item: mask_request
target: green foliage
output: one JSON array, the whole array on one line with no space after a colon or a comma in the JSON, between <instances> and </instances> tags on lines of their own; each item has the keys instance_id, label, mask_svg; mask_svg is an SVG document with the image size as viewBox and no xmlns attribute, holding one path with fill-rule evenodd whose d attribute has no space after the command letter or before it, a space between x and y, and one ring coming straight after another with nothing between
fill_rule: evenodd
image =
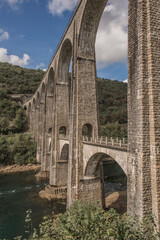
<instances>
[{"instance_id":1,"label":"green foliage","mask_svg":"<svg viewBox=\"0 0 160 240\"><path fill-rule=\"evenodd\" d=\"M101 134L102 136L113 137L126 138L127 136L127 132L126 127L122 127L124 126L122 125L117 121L113 123L108 123L102 126L101 127Z\"/></svg>"},{"instance_id":2,"label":"green foliage","mask_svg":"<svg viewBox=\"0 0 160 240\"><path fill-rule=\"evenodd\" d=\"M18 134L16 135L0 136L0 164L8 165L13 164L17 164L21 165L31 163L36 163L36 144L32 139L30 135L26 135Z\"/></svg>"},{"instance_id":3,"label":"green foliage","mask_svg":"<svg viewBox=\"0 0 160 240\"><path fill-rule=\"evenodd\" d=\"M28 233L28 239L53 240L155 240L160 238L160 232L156 229L156 225L152 217L144 218L141 222L137 217L133 218L127 214L119 215L113 208L108 211L104 211L96 204L90 202L83 204L79 201L77 201L63 214L58 215L56 220L53 224L53 220L48 218L44 218L44 220L40 225L38 230L34 229L35 230L30 229ZM29 225L28 230L31 225L31 215L27 216L27 221Z\"/></svg>"},{"instance_id":4,"label":"green foliage","mask_svg":"<svg viewBox=\"0 0 160 240\"><path fill-rule=\"evenodd\" d=\"M99 110L101 129L101 135L111 137L109 136L116 137L126 137L127 135L127 84L122 82L114 81L112 81L108 79L102 79L98 78L98 92L99 106Z\"/></svg>"},{"instance_id":5,"label":"green foliage","mask_svg":"<svg viewBox=\"0 0 160 240\"><path fill-rule=\"evenodd\" d=\"M28 121L26 117L26 115L23 109L22 108L16 111L16 118L14 120L13 126L12 128L13 132L23 132L27 130L28 128Z\"/></svg>"},{"instance_id":6,"label":"green foliage","mask_svg":"<svg viewBox=\"0 0 160 240\"><path fill-rule=\"evenodd\" d=\"M23 108L13 99L3 91L0 90L0 113L1 111L0 120L0 134L7 134L12 132L14 133L18 133L26 131L28 127L28 121Z\"/></svg>"},{"instance_id":7,"label":"green foliage","mask_svg":"<svg viewBox=\"0 0 160 240\"><path fill-rule=\"evenodd\" d=\"M12 65L8 63L0 63L0 90L6 91L8 95L9 94L30 94L34 93L38 86L44 75L44 72L41 70L40 69L36 70L23 68L18 66Z\"/></svg>"}]
</instances>

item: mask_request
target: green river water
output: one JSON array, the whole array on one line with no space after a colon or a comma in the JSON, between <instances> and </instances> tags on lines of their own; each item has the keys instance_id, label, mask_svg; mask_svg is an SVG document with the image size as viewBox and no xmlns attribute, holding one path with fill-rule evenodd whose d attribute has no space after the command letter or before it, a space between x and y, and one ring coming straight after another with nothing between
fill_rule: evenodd
<instances>
[{"instance_id":1,"label":"green river water","mask_svg":"<svg viewBox=\"0 0 160 240\"><path fill-rule=\"evenodd\" d=\"M16 236L21 235L25 238L25 221L26 211L31 208L32 212L32 223L33 227L37 227L42 220L44 216L46 216L56 213L64 212L66 207L65 203L61 202L54 201L50 202L46 200L43 200L38 197L38 192L46 186L47 182L41 181L37 181L34 174L18 173L20 174L0 175L0 239L4 239L11 240Z\"/></svg>"}]
</instances>

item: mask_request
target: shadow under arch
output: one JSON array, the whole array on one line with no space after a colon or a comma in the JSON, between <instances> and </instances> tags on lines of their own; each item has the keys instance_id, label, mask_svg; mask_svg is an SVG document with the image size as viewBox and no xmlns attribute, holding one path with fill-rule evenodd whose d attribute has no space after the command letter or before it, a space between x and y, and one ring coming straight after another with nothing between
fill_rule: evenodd
<instances>
[{"instance_id":1,"label":"shadow under arch","mask_svg":"<svg viewBox=\"0 0 160 240\"><path fill-rule=\"evenodd\" d=\"M91 124L87 123L88 124L84 124L82 128L82 135L85 136L89 137L89 138L93 137L93 126Z\"/></svg>"},{"instance_id":2,"label":"shadow under arch","mask_svg":"<svg viewBox=\"0 0 160 240\"><path fill-rule=\"evenodd\" d=\"M100 178L101 180L102 196L102 203L104 208L112 208L116 209L118 213L123 213L127 211L127 176L126 174L118 163L110 156L105 153L100 152L93 155L89 160L86 166L84 174L86 178Z\"/></svg>"},{"instance_id":3,"label":"shadow under arch","mask_svg":"<svg viewBox=\"0 0 160 240\"><path fill-rule=\"evenodd\" d=\"M32 111L35 111L36 109L36 101L34 96L32 103Z\"/></svg>"},{"instance_id":4,"label":"shadow under arch","mask_svg":"<svg viewBox=\"0 0 160 240\"><path fill-rule=\"evenodd\" d=\"M58 69L58 82L61 83L70 83L69 78L69 69L71 61L72 53L72 44L70 40L68 39L66 39L63 44L61 50L59 58Z\"/></svg>"},{"instance_id":5,"label":"shadow under arch","mask_svg":"<svg viewBox=\"0 0 160 240\"><path fill-rule=\"evenodd\" d=\"M46 87L44 82L43 82L41 87L40 96L40 102L43 103L45 102L45 89Z\"/></svg>"},{"instance_id":6,"label":"shadow under arch","mask_svg":"<svg viewBox=\"0 0 160 240\"><path fill-rule=\"evenodd\" d=\"M64 144L64 145L61 152L60 156L60 160L64 160L68 161L69 155L69 144Z\"/></svg>"},{"instance_id":7,"label":"shadow under arch","mask_svg":"<svg viewBox=\"0 0 160 240\"><path fill-rule=\"evenodd\" d=\"M40 97L39 90L36 96L36 106L39 107L40 103Z\"/></svg>"},{"instance_id":8,"label":"shadow under arch","mask_svg":"<svg viewBox=\"0 0 160 240\"><path fill-rule=\"evenodd\" d=\"M54 91L55 79L54 81L55 77L55 74L53 68L51 67L49 71L48 77L47 88L47 97L53 97L54 95Z\"/></svg>"},{"instance_id":9,"label":"shadow under arch","mask_svg":"<svg viewBox=\"0 0 160 240\"><path fill-rule=\"evenodd\" d=\"M29 102L28 107L28 115L31 111L31 102Z\"/></svg>"},{"instance_id":10,"label":"shadow under arch","mask_svg":"<svg viewBox=\"0 0 160 240\"><path fill-rule=\"evenodd\" d=\"M59 129L59 135L61 135L66 136L67 132L67 130L65 126L61 126Z\"/></svg>"},{"instance_id":11,"label":"shadow under arch","mask_svg":"<svg viewBox=\"0 0 160 240\"><path fill-rule=\"evenodd\" d=\"M94 56L95 52L95 44L96 36L97 32L101 17L108 0L94 1L96 0L87 0L83 14L81 22L79 38L78 44L79 46L79 51L81 54L90 55Z\"/></svg>"}]
</instances>

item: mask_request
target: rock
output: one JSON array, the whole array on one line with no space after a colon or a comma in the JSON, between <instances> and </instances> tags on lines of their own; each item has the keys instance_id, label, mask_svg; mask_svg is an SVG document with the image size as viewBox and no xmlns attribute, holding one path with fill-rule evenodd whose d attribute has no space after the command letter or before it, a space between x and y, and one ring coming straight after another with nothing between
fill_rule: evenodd
<instances>
[{"instance_id":1,"label":"rock","mask_svg":"<svg viewBox=\"0 0 160 240\"><path fill-rule=\"evenodd\" d=\"M118 191L117 193L117 191L110 194L106 197L105 198L105 204L106 208L112 208L116 209L118 213L125 213L127 210L127 190L123 190L125 191Z\"/></svg>"}]
</instances>

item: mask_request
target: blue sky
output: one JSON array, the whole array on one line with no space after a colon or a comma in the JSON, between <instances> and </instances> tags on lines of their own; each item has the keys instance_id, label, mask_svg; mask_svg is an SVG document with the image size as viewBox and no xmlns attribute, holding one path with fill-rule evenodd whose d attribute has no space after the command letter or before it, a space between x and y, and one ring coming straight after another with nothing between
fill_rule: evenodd
<instances>
[{"instance_id":1,"label":"blue sky","mask_svg":"<svg viewBox=\"0 0 160 240\"><path fill-rule=\"evenodd\" d=\"M46 69L48 66L59 43L65 29L72 15L78 1L79 0L0 0L0 62L8 62L17 65L29 68L35 68ZM127 79L127 0L115 1L117 0L110 0L105 9L101 21L97 34L96 45L97 71L97 75L104 78L116 79L122 81Z\"/></svg>"}]
</instances>

